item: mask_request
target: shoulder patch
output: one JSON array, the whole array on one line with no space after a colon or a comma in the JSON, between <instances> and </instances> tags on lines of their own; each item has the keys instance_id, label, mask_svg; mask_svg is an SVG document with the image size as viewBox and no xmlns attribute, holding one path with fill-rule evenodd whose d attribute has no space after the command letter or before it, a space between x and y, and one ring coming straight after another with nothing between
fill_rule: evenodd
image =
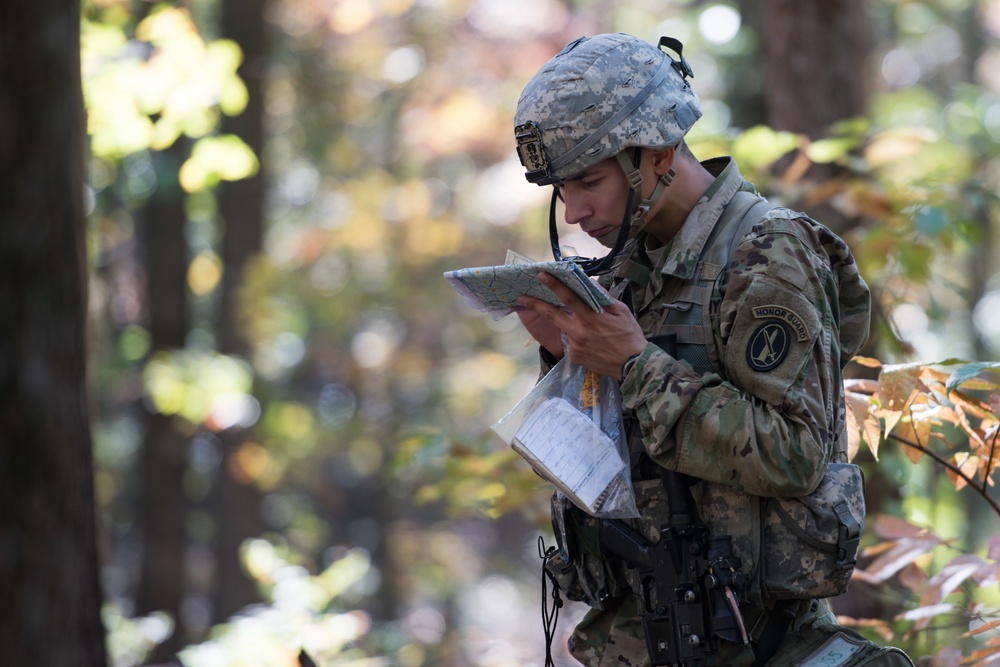
<instances>
[{"instance_id":1,"label":"shoulder patch","mask_svg":"<svg viewBox=\"0 0 1000 667\"><path fill-rule=\"evenodd\" d=\"M746 360L749 367L757 372L768 372L779 366L786 357L791 347L791 330L784 320L774 319L769 319L758 326L749 339L746 349Z\"/></svg>"},{"instance_id":2,"label":"shoulder patch","mask_svg":"<svg viewBox=\"0 0 1000 667\"><path fill-rule=\"evenodd\" d=\"M733 322L725 335L723 351L726 374L736 387L771 405L781 405L789 391L797 383L804 382L813 369L809 364L814 355L822 355L824 351L814 346L824 334L821 318L814 303L791 284L767 274L757 272L735 289L730 287L720 308L720 318ZM801 388L795 395L800 396Z\"/></svg>"},{"instance_id":3,"label":"shoulder patch","mask_svg":"<svg viewBox=\"0 0 1000 667\"><path fill-rule=\"evenodd\" d=\"M791 329L799 342L808 340L811 336L807 326L805 320L792 309L782 305L774 304L753 307L753 316L758 319L778 319L788 324Z\"/></svg>"}]
</instances>

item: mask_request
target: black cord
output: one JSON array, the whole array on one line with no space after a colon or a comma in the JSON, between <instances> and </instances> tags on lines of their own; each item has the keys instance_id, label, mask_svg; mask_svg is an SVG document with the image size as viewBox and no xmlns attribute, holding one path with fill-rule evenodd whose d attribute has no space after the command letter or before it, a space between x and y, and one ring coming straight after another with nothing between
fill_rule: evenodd
<instances>
[{"instance_id":1,"label":"black cord","mask_svg":"<svg viewBox=\"0 0 1000 667\"><path fill-rule=\"evenodd\" d=\"M563 601L560 595L560 588L556 579L545 567L558 551L556 547L552 546L546 549L543 537L539 535L538 542L538 552L542 562L541 593L541 611L546 652L544 667L555 667L551 651L559 615L559 611L563 605ZM547 579L552 583L552 602L550 608L547 602Z\"/></svg>"}]
</instances>

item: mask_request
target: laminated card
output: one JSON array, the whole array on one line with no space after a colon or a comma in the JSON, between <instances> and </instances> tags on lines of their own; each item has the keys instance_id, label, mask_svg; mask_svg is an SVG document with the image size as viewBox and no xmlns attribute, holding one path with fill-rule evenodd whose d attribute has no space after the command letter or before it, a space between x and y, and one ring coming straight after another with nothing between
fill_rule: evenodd
<instances>
[{"instance_id":1,"label":"laminated card","mask_svg":"<svg viewBox=\"0 0 1000 667\"><path fill-rule=\"evenodd\" d=\"M597 514L609 499L615 499L626 486L626 465L622 460L612 439L594 422L562 398L552 398L541 404L526 420L514 437L511 445L541 476L559 488L581 509L592 515Z\"/></svg>"}]
</instances>

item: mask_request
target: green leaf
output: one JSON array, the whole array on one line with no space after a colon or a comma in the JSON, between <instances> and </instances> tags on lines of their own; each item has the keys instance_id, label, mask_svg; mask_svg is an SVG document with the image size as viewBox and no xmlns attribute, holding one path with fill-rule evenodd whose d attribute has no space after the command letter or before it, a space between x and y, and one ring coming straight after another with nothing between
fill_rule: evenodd
<instances>
[{"instance_id":1,"label":"green leaf","mask_svg":"<svg viewBox=\"0 0 1000 667\"><path fill-rule=\"evenodd\" d=\"M845 157L858 143L852 139L846 138L832 138L814 141L806 148L806 154L814 163L833 163Z\"/></svg>"},{"instance_id":2,"label":"green leaf","mask_svg":"<svg viewBox=\"0 0 1000 667\"><path fill-rule=\"evenodd\" d=\"M732 149L733 155L741 165L746 165L746 169L758 169L768 166L796 147L799 142L799 136L788 132L777 132L766 126L757 126L746 131L734 141Z\"/></svg>"},{"instance_id":3,"label":"green leaf","mask_svg":"<svg viewBox=\"0 0 1000 667\"><path fill-rule=\"evenodd\" d=\"M930 206L924 206L917 212L915 220L915 226L920 233L926 236L937 236L946 231L950 226L950 221L946 213L942 208Z\"/></svg>"},{"instance_id":4,"label":"green leaf","mask_svg":"<svg viewBox=\"0 0 1000 667\"><path fill-rule=\"evenodd\" d=\"M912 244L901 245L898 249L898 258L908 278L916 280L924 280L929 276L930 268L930 263L933 258L933 251L929 246Z\"/></svg>"},{"instance_id":5,"label":"green leaf","mask_svg":"<svg viewBox=\"0 0 1000 667\"><path fill-rule=\"evenodd\" d=\"M201 138L194 144L191 157L182 165L179 176L182 186L187 192L192 192L216 185L221 180L236 181L256 174L259 164L254 151L236 135L221 135Z\"/></svg>"},{"instance_id":6,"label":"green leaf","mask_svg":"<svg viewBox=\"0 0 1000 667\"><path fill-rule=\"evenodd\" d=\"M949 393L961 385L970 390L977 390L996 391L1000 390L1000 383L976 377L982 372L988 370L1000 369L1000 362L976 362L967 365L954 371L949 377L946 383L946 389Z\"/></svg>"}]
</instances>

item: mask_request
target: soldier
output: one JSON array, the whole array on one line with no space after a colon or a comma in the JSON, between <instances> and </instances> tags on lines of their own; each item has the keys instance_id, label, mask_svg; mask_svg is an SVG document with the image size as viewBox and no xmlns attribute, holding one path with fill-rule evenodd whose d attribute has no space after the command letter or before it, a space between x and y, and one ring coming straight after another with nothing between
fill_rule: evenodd
<instances>
[{"instance_id":1,"label":"soldier","mask_svg":"<svg viewBox=\"0 0 1000 667\"><path fill-rule=\"evenodd\" d=\"M713 536L728 535L741 565L741 598L733 602L739 633L726 639L693 638L713 647L713 664L739 667L755 665L913 665L899 649L880 648L838 624L823 598L846 590L864 515L860 477L837 477L848 467L842 370L868 336L870 295L845 242L806 215L768 204L741 175L731 157L698 162L683 139L702 111L687 80L692 74L678 41L663 37L658 48L625 34L608 34L572 41L531 79L518 101L515 120L518 151L530 182L551 186L565 207L565 220L612 249L605 261L589 263L616 301L598 314L547 273L539 277L562 301L564 309L522 296L520 322L539 344L543 373L564 356L563 337L568 341L570 360L596 373L620 379L627 424L631 424L632 477L641 517L632 523L638 532L655 543L667 509L659 473L663 468L689 476L698 514ZM567 511L570 538L576 545L545 566L572 599L585 600L592 608L569 639L570 652L584 665L650 665L640 614L646 595L633 567L593 545L593 521L555 496L553 524ZM841 522L828 552L814 552L781 520L809 501ZM661 49L664 45L677 53L677 60Z\"/></svg>"}]
</instances>

